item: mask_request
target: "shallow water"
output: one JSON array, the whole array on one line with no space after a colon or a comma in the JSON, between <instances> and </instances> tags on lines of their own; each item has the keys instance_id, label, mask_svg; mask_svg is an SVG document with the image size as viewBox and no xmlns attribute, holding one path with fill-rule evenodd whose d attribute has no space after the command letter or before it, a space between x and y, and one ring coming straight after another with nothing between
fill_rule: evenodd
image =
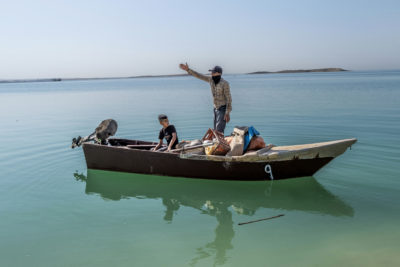
<instances>
[{"instance_id":1,"label":"shallow water","mask_svg":"<svg viewBox=\"0 0 400 267\"><path fill-rule=\"evenodd\" d=\"M177 129L180 139L200 138L212 123L211 97L207 84L189 77L77 81L40 83L0 84L1 147L0 152L0 266L144 266L210 266L214 265L237 266L395 266L399 264L400 234L400 174L400 72L361 72L249 75L226 75L232 87L233 105L232 121L228 126L227 132L231 131L234 125L254 125L269 144L297 144L355 137L360 141L312 177L269 182L240 182L197 180L87 170L81 149L70 150L71 137L89 134L102 119L113 118L119 122L118 136L135 139L156 140L159 127L156 114L167 113ZM238 223L278 215L285 214L280 218L239 226Z\"/></svg>"}]
</instances>

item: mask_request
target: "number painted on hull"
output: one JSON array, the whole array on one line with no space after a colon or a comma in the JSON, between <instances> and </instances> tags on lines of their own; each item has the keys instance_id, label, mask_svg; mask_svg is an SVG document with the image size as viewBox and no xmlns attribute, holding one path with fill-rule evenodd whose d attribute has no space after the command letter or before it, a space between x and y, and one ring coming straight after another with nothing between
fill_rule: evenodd
<instances>
[{"instance_id":1,"label":"number painted on hull","mask_svg":"<svg viewBox=\"0 0 400 267\"><path fill-rule=\"evenodd\" d=\"M265 167L265 169L264 169L266 173L270 175L270 180L274 180L272 172L272 169L270 165L268 163Z\"/></svg>"}]
</instances>

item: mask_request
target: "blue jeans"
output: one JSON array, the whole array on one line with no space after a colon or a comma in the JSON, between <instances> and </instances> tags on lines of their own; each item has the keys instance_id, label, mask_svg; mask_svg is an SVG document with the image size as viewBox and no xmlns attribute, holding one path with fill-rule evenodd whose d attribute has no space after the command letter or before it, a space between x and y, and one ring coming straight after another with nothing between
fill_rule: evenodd
<instances>
[{"instance_id":1,"label":"blue jeans","mask_svg":"<svg viewBox=\"0 0 400 267\"><path fill-rule=\"evenodd\" d=\"M214 108L214 130L224 133L225 128L226 126L226 122L224 118L226 111L226 105L225 105L218 108Z\"/></svg>"}]
</instances>

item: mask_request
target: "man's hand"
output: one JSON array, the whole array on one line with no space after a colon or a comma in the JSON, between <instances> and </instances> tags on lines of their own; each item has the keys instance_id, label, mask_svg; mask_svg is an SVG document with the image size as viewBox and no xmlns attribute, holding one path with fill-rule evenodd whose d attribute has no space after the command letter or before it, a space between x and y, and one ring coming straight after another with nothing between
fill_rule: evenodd
<instances>
[{"instance_id":1,"label":"man's hand","mask_svg":"<svg viewBox=\"0 0 400 267\"><path fill-rule=\"evenodd\" d=\"M230 120L230 115L231 114L227 113L224 115L224 119L226 122L227 124Z\"/></svg>"},{"instance_id":2,"label":"man's hand","mask_svg":"<svg viewBox=\"0 0 400 267\"><path fill-rule=\"evenodd\" d=\"M183 70L188 71L189 69L189 67L187 63L185 64L182 63L178 66Z\"/></svg>"}]
</instances>

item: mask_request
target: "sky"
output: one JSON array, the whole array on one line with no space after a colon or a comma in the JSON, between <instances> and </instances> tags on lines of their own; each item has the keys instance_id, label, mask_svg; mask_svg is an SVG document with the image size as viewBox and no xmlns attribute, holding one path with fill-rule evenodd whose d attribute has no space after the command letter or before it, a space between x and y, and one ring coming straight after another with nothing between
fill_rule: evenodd
<instances>
[{"instance_id":1,"label":"sky","mask_svg":"<svg viewBox=\"0 0 400 267\"><path fill-rule=\"evenodd\" d=\"M182 62L188 62L189 66L201 72L205 72L214 65L221 65L226 73L243 73L255 71L274 71L286 69L337 67L354 70L400 69L400 0L360 1L355 0L317 1L268 1L213 0L191 1L165 0L161 1L145 0L82 1L0 0L0 79L103 77L113 77L183 73L177 66Z\"/></svg>"}]
</instances>

